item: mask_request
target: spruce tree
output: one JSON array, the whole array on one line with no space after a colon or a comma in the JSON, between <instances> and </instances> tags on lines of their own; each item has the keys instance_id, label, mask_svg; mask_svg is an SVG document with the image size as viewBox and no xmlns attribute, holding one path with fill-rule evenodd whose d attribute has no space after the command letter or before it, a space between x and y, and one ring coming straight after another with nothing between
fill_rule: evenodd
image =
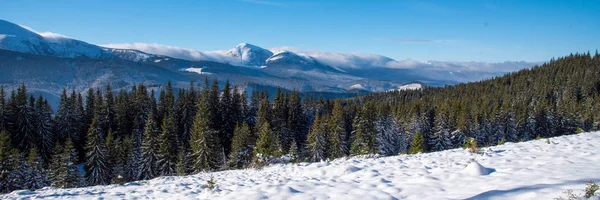
<instances>
[{"instance_id":1,"label":"spruce tree","mask_svg":"<svg viewBox=\"0 0 600 200\"><path fill-rule=\"evenodd\" d=\"M87 152L86 159L87 179L89 185L105 185L110 183L110 175L111 175L108 161L107 151L106 147L105 140L99 124L96 124L98 120L96 116L92 121L87 136L87 143L86 148Z\"/></svg>"},{"instance_id":2,"label":"spruce tree","mask_svg":"<svg viewBox=\"0 0 600 200\"><path fill-rule=\"evenodd\" d=\"M34 190L42 188L48 186L49 182L48 181L47 173L43 166L43 161L41 157L38 152L38 149L34 147L30 149L27 161L27 166L26 170L28 171L27 177L25 179L25 188L30 190Z\"/></svg>"},{"instance_id":3,"label":"spruce tree","mask_svg":"<svg viewBox=\"0 0 600 200\"><path fill-rule=\"evenodd\" d=\"M0 86L0 130L6 129L7 111L6 99L6 95L5 91L4 86Z\"/></svg>"},{"instance_id":4,"label":"spruce tree","mask_svg":"<svg viewBox=\"0 0 600 200\"><path fill-rule=\"evenodd\" d=\"M392 116L384 112L378 117L376 124L377 136L377 142L379 145L378 150L379 154L388 156L395 155L399 153L400 145L399 147L400 141L400 132L399 127L396 121Z\"/></svg>"},{"instance_id":5,"label":"spruce tree","mask_svg":"<svg viewBox=\"0 0 600 200\"><path fill-rule=\"evenodd\" d=\"M344 116L344 112L342 108L340 100L336 100L333 109L331 118L328 121L328 131L329 129L328 138L329 149L328 156L331 160L337 158L347 155L347 148L345 124Z\"/></svg>"},{"instance_id":6,"label":"spruce tree","mask_svg":"<svg viewBox=\"0 0 600 200\"><path fill-rule=\"evenodd\" d=\"M356 116L353 123L353 139L350 151L350 155L360 155L364 154L377 153L378 145L376 141L376 131L374 111L372 103L368 103L363 106L363 108Z\"/></svg>"},{"instance_id":7,"label":"spruce tree","mask_svg":"<svg viewBox=\"0 0 600 200\"><path fill-rule=\"evenodd\" d=\"M71 188L83 186L83 178L77 167L76 162L77 154L73 145L70 138L67 138L65 143L57 149L58 154L53 155L53 163L50 168L51 182L52 180L51 186L55 187L64 188Z\"/></svg>"},{"instance_id":8,"label":"spruce tree","mask_svg":"<svg viewBox=\"0 0 600 200\"><path fill-rule=\"evenodd\" d=\"M252 153L253 143L252 134L249 127L247 123L244 123L240 126L236 125L232 142L232 149L229 155L228 166L229 167L234 169L238 169L243 168L249 165L251 161L252 157Z\"/></svg>"},{"instance_id":9,"label":"spruce tree","mask_svg":"<svg viewBox=\"0 0 600 200\"><path fill-rule=\"evenodd\" d=\"M139 175L139 180L148 180L156 177L160 175L159 170L157 166L157 162L159 157L158 152L158 137L159 131L154 120L152 111L148 116L148 118L144 127L144 131L141 149L142 153Z\"/></svg>"},{"instance_id":10,"label":"spruce tree","mask_svg":"<svg viewBox=\"0 0 600 200\"><path fill-rule=\"evenodd\" d=\"M266 122L260 126L262 128L259 132L259 137L257 141L254 149L253 158L255 166L263 166L268 164L273 160L276 153L276 149L275 142L276 138L274 137L268 122Z\"/></svg>"},{"instance_id":11,"label":"spruce tree","mask_svg":"<svg viewBox=\"0 0 600 200\"><path fill-rule=\"evenodd\" d=\"M12 165L9 161L9 156L11 156L12 152L12 145L10 144L9 137L7 133L4 129L0 129L0 193L4 193L12 191L11 190L10 186L9 188L9 173L10 175Z\"/></svg>"},{"instance_id":12,"label":"spruce tree","mask_svg":"<svg viewBox=\"0 0 600 200\"><path fill-rule=\"evenodd\" d=\"M197 113L193 123L190 138L191 156L193 161L192 166L192 172L200 172L213 170L221 168L221 162L222 160L219 155L222 149L217 135L217 131L211 128L210 123L210 112L205 99L204 98L199 100Z\"/></svg>"},{"instance_id":13,"label":"spruce tree","mask_svg":"<svg viewBox=\"0 0 600 200\"><path fill-rule=\"evenodd\" d=\"M295 140L291 142L290 149L288 153L288 155L290 160L288 161L292 162L296 162L300 160L301 160L301 155L299 149L299 148L296 141Z\"/></svg>"},{"instance_id":14,"label":"spruce tree","mask_svg":"<svg viewBox=\"0 0 600 200\"><path fill-rule=\"evenodd\" d=\"M35 124L36 138L35 145L38 150L40 155L44 162L44 164L48 162L52 154L54 136L53 132L52 110L50 106L47 101L40 96L36 101L35 110L36 119Z\"/></svg>"},{"instance_id":15,"label":"spruce tree","mask_svg":"<svg viewBox=\"0 0 600 200\"><path fill-rule=\"evenodd\" d=\"M236 124L237 118L235 111L235 106L233 100L233 96L230 84L228 80L223 89L219 104L218 103L219 109L219 115L221 123L221 128L219 132L221 144L224 150L227 155L231 150L232 140L234 133L234 129Z\"/></svg>"},{"instance_id":16,"label":"spruce tree","mask_svg":"<svg viewBox=\"0 0 600 200\"><path fill-rule=\"evenodd\" d=\"M310 132L308 136L308 143L307 145L309 157L309 161L314 162L325 160L326 158L325 152L327 143L326 144L326 139L325 135L327 130L326 129L326 121L322 122L318 114L314 121Z\"/></svg>"},{"instance_id":17,"label":"spruce tree","mask_svg":"<svg viewBox=\"0 0 600 200\"><path fill-rule=\"evenodd\" d=\"M451 147L450 134L448 130L447 119L445 115L442 114L437 117L435 124L434 132L430 137L429 144L428 146L430 147L429 151L442 151L448 149Z\"/></svg>"},{"instance_id":18,"label":"spruce tree","mask_svg":"<svg viewBox=\"0 0 600 200\"><path fill-rule=\"evenodd\" d=\"M425 148L424 143L425 145L424 139L420 131L420 129L414 136L410 148L409 152L410 154L414 154L421 153L425 151Z\"/></svg>"},{"instance_id":19,"label":"spruce tree","mask_svg":"<svg viewBox=\"0 0 600 200\"><path fill-rule=\"evenodd\" d=\"M176 138L176 129L174 120L172 112L167 112L167 113L163 120L161 127L162 130L159 136L158 147L158 166L161 175L165 176L169 176L175 174L176 170L177 155L176 146L173 145Z\"/></svg>"}]
</instances>

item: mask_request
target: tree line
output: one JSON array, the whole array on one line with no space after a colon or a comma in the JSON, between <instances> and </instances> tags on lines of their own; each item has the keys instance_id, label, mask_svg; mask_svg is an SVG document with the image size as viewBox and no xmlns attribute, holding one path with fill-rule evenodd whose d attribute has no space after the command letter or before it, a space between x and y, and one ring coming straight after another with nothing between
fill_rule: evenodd
<instances>
[{"instance_id":1,"label":"tree line","mask_svg":"<svg viewBox=\"0 0 600 200\"><path fill-rule=\"evenodd\" d=\"M226 82L222 88L215 79L211 84L207 78L200 89L194 82L188 88L175 90L170 84L155 91L141 84L114 92L109 85L102 89L92 88L83 93L63 91L58 108L55 113L45 98L28 95L25 84L8 93L0 86L0 193L21 189L37 189L45 186L74 187L109 184L151 179L160 176L184 175L209 171L258 167L273 163L301 162L314 162L348 156L375 154L386 156L408 153L430 152L462 147L471 137L480 147L600 129L600 56L587 53L566 56L532 68L483 81L442 87L427 87L420 90L377 93L345 99L326 99L302 95L297 91L289 92L278 89L272 100L265 91L252 91L248 97L247 92Z\"/></svg>"}]
</instances>

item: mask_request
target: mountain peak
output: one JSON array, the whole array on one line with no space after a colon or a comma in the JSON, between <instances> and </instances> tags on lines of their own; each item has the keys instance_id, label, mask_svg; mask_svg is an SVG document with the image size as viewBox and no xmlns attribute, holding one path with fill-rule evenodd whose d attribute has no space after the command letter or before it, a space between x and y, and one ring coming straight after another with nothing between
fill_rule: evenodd
<instances>
[{"instance_id":1,"label":"mountain peak","mask_svg":"<svg viewBox=\"0 0 600 200\"><path fill-rule=\"evenodd\" d=\"M40 38L40 35L22 26L3 20L0 19L0 35L6 35L15 37L28 38Z\"/></svg>"},{"instance_id":2,"label":"mountain peak","mask_svg":"<svg viewBox=\"0 0 600 200\"><path fill-rule=\"evenodd\" d=\"M226 52L226 55L230 56L235 59L241 61L244 65L251 66L263 66L266 60L274 54L270 51L261 47L247 43L241 43Z\"/></svg>"}]
</instances>

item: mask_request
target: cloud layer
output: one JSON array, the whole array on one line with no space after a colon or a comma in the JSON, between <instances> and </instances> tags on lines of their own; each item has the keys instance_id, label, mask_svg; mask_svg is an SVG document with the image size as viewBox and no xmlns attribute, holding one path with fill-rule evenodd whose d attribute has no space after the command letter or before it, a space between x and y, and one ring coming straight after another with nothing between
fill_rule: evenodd
<instances>
[{"instance_id":1,"label":"cloud layer","mask_svg":"<svg viewBox=\"0 0 600 200\"><path fill-rule=\"evenodd\" d=\"M387 68L404 69L412 69L417 68L423 70L436 70L456 72L477 72L500 73L510 72L530 67L540 63L520 62L506 62L496 63L474 62L459 62L437 61L419 61L410 59L400 60L395 60L391 58L375 54L353 53L343 53L327 52L315 50L303 50L292 47L279 47L267 49L275 53L286 51L292 52L307 59L313 59L324 64L337 68L344 69ZM211 51L199 51L171 46L158 44L134 43L126 43L124 44L112 44L100 45L105 47L123 49L134 49L153 54L163 55L186 60L199 61L211 61L231 64L232 65L243 66L244 64L238 59L226 54L227 50Z\"/></svg>"}]
</instances>

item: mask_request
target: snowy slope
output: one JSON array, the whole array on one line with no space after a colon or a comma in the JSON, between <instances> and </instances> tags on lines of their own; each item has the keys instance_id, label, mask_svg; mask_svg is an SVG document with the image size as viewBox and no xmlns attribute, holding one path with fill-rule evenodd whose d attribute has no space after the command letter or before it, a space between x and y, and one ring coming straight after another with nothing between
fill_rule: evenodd
<instances>
[{"instance_id":1,"label":"snowy slope","mask_svg":"<svg viewBox=\"0 0 600 200\"><path fill-rule=\"evenodd\" d=\"M237 63L241 63L246 66L257 67L264 66L267 59L274 54L270 51L254 45L246 43L242 43L231 49L225 52L225 55L232 57L235 60L240 61Z\"/></svg>"},{"instance_id":2,"label":"snowy slope","mask_svg":"<svg viewBox=\"0 0 600 200\"><path fill-rule=\"evenodd\" d=\"M502 199L552 199L563 195L564 190L573 189L576 194L581 193L587 180L600 181L599 165L600 132L594 132L551 138L548 145L545 139L521 143L508 143L504 145L484 149L484 155L470 154L465 150L457 149L425 154L395 156L382 158L353 158L339 159L329 162L291 164L270 166L259 170L254 169L226 171L200 174L182 177L163 177L147 181L129 183L122 186L116 185L71 189L46 188L36 191L16 191L0 197L0 199L35 198L62 199L263 199ZM210 176L214 177L219 189L209 190L202 187ZM473 158L478 163L472 163Z\"/></svg>"}]
</instances>

